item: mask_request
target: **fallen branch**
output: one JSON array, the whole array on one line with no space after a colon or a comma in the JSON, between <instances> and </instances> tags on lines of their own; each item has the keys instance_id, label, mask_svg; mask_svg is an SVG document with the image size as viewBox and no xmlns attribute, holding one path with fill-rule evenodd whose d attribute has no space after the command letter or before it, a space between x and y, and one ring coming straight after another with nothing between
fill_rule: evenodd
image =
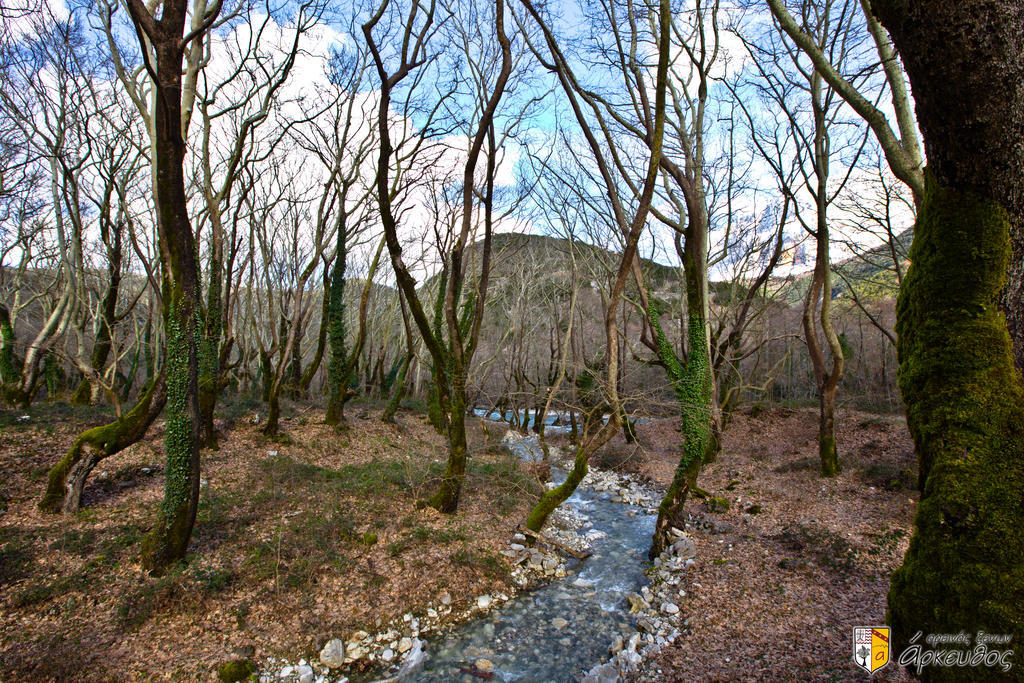
<instances>
[{"instance_id":1,"label":"fallen branch","mask_svg":"<svg viewBox=\"0 0 1024 683\"><path fill-rule=\"evenodd\" d=\"M521 526L517 525L517 532L541 542L557 548L577 559L583 560L593 554L589 551L580 552L542 534Z\"/></svg>"}]
</instances>

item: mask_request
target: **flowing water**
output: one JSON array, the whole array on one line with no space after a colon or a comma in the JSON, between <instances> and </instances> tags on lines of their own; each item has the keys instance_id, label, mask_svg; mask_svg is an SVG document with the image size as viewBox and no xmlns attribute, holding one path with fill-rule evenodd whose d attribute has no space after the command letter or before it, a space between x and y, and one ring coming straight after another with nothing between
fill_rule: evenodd
<instances>
[{"instance_id":1,"label":"flowing water","mask_svg":"<svg viewBox=\"0 0 1024 683\"><path fill-rule=\"evenodd\" d=\"M571 508L589 521L578 531L581 535L595 529L607 535L591 542L593 554L584 561L570 560L567 567L572 573L531 592L523 593L485 616L464 625L445 636L426 642L424 649L429 656L423 668L409 678L418 681L480 681L478 677L466 672L481 657L493 663L493 681L577 681L591 667L608 657L611 642L617 634L627 638L634 629L625 596L648 582L643 572L655 517L639 508L612 501L615 492L591 490L585 483L563 506ZM536 437L528 437L515 446L525 459L540 457ZM552 467L552 478L560 482L566 475Z\"/></svg>"}]
</instances>

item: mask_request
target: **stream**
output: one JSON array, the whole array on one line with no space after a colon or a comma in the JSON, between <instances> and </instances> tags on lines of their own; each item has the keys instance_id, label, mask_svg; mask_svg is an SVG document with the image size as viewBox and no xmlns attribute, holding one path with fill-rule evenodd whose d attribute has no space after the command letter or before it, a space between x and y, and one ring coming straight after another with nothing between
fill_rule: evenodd
<instances>
[{"instance_id":1,"label":"stream","mask_svg":"<svg viewBox=\"0 0 1024 683\"><path fill-rule=\"evenodd\" d=\"M428 657L423 667L408 679L419 681L479 681L480 677L464 671L482 658L493 664L493 681L579 681L586 671L609 656L609 646L618 634L627 639L634 629L625 595L648 583L643 570L647 565L646 554L654 526L654 516L640 508L613 501L616 491L595 491L585 482L564 505L587 520L578 534L606 535L591 541L593 555L583 561L569 558L566 578L556 579L538 589L521 594L490 613L423 644ZM535 435L510 446L523 459L540 459L541 451ZM554 482L564 481L565 472L553 467L551 472Z\"/></svg>"}]
</instances>

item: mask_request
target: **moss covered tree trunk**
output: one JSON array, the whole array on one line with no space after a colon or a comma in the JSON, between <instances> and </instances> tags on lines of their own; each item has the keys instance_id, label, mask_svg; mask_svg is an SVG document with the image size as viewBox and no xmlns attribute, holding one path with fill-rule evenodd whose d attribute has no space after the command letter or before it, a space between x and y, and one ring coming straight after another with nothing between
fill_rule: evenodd
<instances>
[{"instance_id":1,"label":"moss covered tree trunk","mask_svg":"<svg viewBox=\"0 0 1024 683\"><path fill-rule=\"evenodd\" d=\"M202 444L215 451L219 449L214 422L214 415L217 397L220 389L220 347L223 330L223 230L219 214L211 212L211 227L212 233L205 322L203 326L200 350L199 400L200 404Z\"/></svg>"},{"instance_id":2,"label":"moss covered tree trunk","mask_svg":"<svg viewBox=\"0 0 1024 683\"><path fill-rule=\"evenodd\" d=\"M165 494L154 526L142 544L142 565L153 573L160 573L185 555L197 513L200 471L199 448L200 413L198 392L200 325L200 293L195 240L188 214L183 166L186 149L182 128L182 70L185 45L183 39L188 10L187 0L164 0L158 20L140 0L128 0L128 9L148 65L155 92L153 120L154 177L153 188L161 255L168 292L164 299L166 340L166 385Z\"/></svg>"},{"instance_id":3,"label":"moss covered tree trunk","mask_svg":"<svg viewBox=\"0 0 1024 683\"><path fill-rule=\"evenodd\" d=\"M7 306L0 304L0 391L5 402L14 403L18 397L16 389L21 373L16 363L14 350L16 339Z\"/></svg>"},{"instance_id":4,"label":"moss covered tree trunk","mask_svg":"<svg viewBox=\"0 0 1024 683\"><path fill-rule=\"evenodd\" d=\"M348 363L349 357L346 345L346 306L345 302L346 268L347 257L344 225L340 225L338 233L336 255L332 268L329 293L328 320L328 334L330 346L330 359L327 367L328 399L325 422L330 425L338 425L344 420L344 400L350 380L351 368Z\"/></svg>"},{"instance_id":5,"label":"moss covered tree trunk","mask_svg":"<svg viewBox=\"0 0 1024 683\"><path fill-rule=\"evenodd\" d=\"M460 384L456 384L450 395L447 425L449 454L446 469L437 492L429 500L430 505L443 513L451 514L457 511L466 468L467 452L467 444L465 426L466 411L464 379Z\"/></svg>"},{"instance_id":6,"label":"moss covered tree trunk","mask_svg":"<svg viewBox=\"0 0 1024 683\"><path fill-rule=\"evenodd\" d=\"M695 488L697 476L701 466L709 456L714 443L711 421L713 384L711 369L709 329L705 315L708 305L706 269L704 240L695 240L692 253L688 251L684 263L688 305L687 321L688 353L684 362L679 359L663 331L651 296L648 316L656 336L659 357L665 369L679 405L682 438L681 455L669 487L659 506L649 556L652 560L663 551L671 539L671 527L685 528L684 509L689 492Z\"/></svg>"},{"instance_id":7,"label":"moss covered tree trunk","mask_svg":"<svg viewBox=\"0 0 1024 683\"><path fill-rule=\"evenodd\" d=\"M87 478L96 465L102 460L120 452L142 439L165 405L167 396L164 376L162 371L132 409L120 419L108 424L89 429L79 436L63 459L50 470L45 494L39 504L40 509L46 512L74 513L80 508L82 494Z\"/></svg>"},{"instance_id":8,"label":"moss covered tree trunk","mask_svg":"<svg viewBox=\"0 0 1024 683\"><path fill-rule=\"evenodd\" d=\"M1018 0L874 0L873 6L901 52L912 86L929 162L924 200L919 211L910 256L912 263L901 286L897 311L899 383L921 468L923 487L909 550L891 582L888 617L897 654L916 633L986 632L1011 634L1015 650L1024 639L1024 434L1024 395L1007 324L1000 302L1011 264L1011 237L1020 234L1024 205L1024 6ZM998 668L926 668L923 676L935 680L1007 679Z\"/></svg>"}]
</instances>

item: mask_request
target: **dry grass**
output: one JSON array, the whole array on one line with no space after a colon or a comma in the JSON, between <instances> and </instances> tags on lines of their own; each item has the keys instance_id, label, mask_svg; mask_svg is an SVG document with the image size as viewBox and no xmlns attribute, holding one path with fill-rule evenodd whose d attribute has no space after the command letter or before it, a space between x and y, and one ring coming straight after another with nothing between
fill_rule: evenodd
<instances>
[{"instance_id":1,"label":"dry grass","mask_svg":"<svg viewBox=\"0 0 1024 683\"><path fill-rule=\"evenodd\" d=\"M506 560L498 554L516 521L523 519L538 487L514 459L500 453L477 429L473 431L471 462L460 512L448 518L415 503L432 490L444 466L444 442L417 415L401 413L397 425L385 425L356 405L349 408L349 429L339 433L317 422L318 412L301 408L283 424L283 438L270 442L245 418L225 424L219 452L203 452L203 486L197 525L186 561L162 578L149 577L138 565L138 545L163 494L161 430L159 424L147 441L101 464L85 492L85 508L71 519L43 514L34 509L48 470L83 427L103 420L96 412L47 407L33 409L29 423L17 424L14 413L0 414L0 501L0 635L0 680L86 680L215 679L216 665L236 656L312 657L327 639L374 627L410 611L419 612L446 590L459 600L509 586Z\"/></svg>"},{"instance_id":2,"label":"dry grass","mask_svg":"<svg viewBox=\"0 0 1024 683\"><path fill-rule=\"evenodd\" d=\"M834 479L823 479L817 470L817 411L781 409L757 415L739 414L725 433L721 455L701 472L699 483L713 495L729 499L729 511L712 515L704 502L692 501L687 505L696 522L697 563L686 575L680 622L689 624L683 634L652 663L643 678L658 681L863 680L865 675L852 662L851 638L854 626L883 624L890 573L900 563L909 539L916 502L916 463L903 419L842 410L836 418L838 445L844 471ZM671 445L679 439L671 420L642 426L638 453L631 466L660 483L667 482L678 458ZM905 680L893 663L872 680Z\"/></svg>"}]
</instances>

